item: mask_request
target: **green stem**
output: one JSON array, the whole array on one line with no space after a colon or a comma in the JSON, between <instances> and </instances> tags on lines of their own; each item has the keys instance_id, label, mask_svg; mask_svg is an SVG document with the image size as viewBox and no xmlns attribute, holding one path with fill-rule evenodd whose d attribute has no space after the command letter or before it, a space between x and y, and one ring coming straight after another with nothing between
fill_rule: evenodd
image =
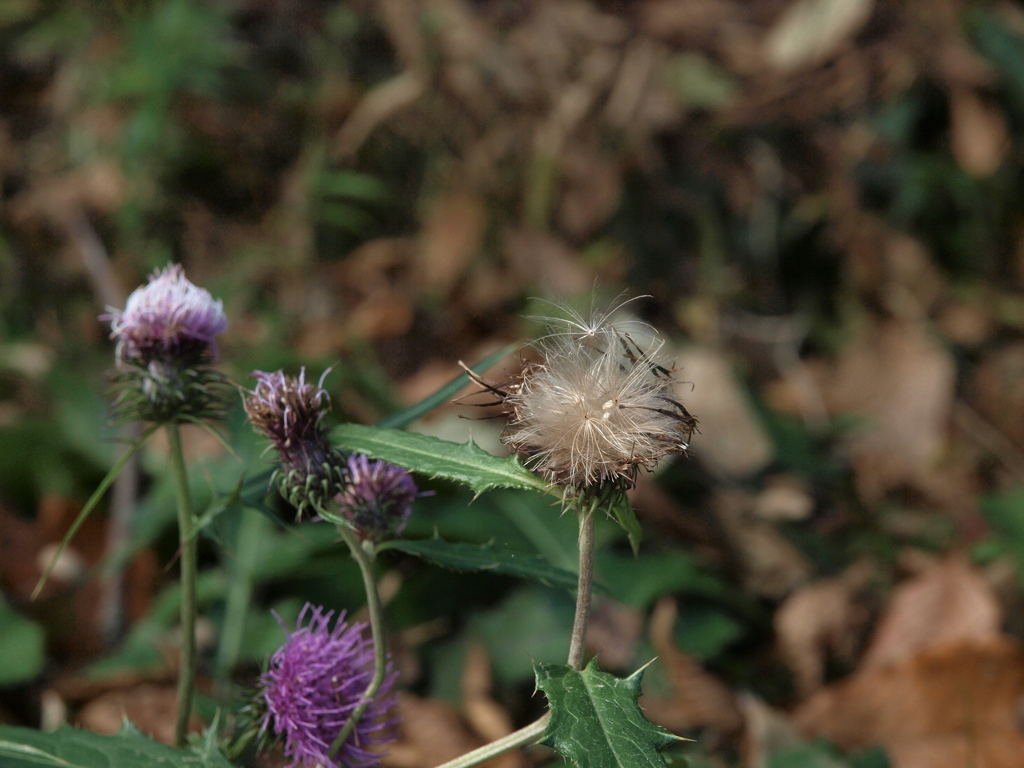
<instances>
[{"instance_id":1,"label":"green stem","mask_svg":"<svg viewBox=\"0 0 1024 768\"><path fill-rule=\"evenodd\" d=\"M509 750L534 743L540 738L547 726L550 715L546 714L537 720L521 729L443 764L436 768L470 768L500 755Z\"/></svg>"},{"instance_id":2,"label":"green stem","mask_svg":"<svg viewBox=\"0 0 1024 768\"><path fill-rule=\"evenodd\" d=\"M185 745L190 718L195 679L196 574L197 568L196 540L193 531L194 514L191 501L178 424L170 422L165 425L168 437L171 462L177 494L180 551L181 615L181 630L182 634L177 699L178 706L174 740L174 745L180 747Z\"/></svg>"},{"instance_id":3,"label":"green stem","mask_svg":"<svg viewBox=\"0 0 1024 768\"><path fill-rule=\"evenodd\" d=\"M386 651L383 622L383 610L377 587L373 563L370 555L364 550L354 532L343 525L337 525L338 530L348 546L361 571L367 598L367 604L375 657L375 668L373 677L358 704L332 744L329 753L332 758L336 756L347 739L351 735L363 714L378 692L386 675Z\"/></svg>"},{"instance_id":4,"label":"green stem","mask_svg":"<svg viewBox=\"0 0 1024 768\"><path fill-rule=\"evenodd\" d=\"M594 509L579 509L579 565L576 607L567 664L574 669L581 669L585 648L585 641L589 617L592 588L594 541Z\"/></svg>"},{"instance_id":5,"label":"green stem","mask_svg":"<svg viewBox=\"0 0 1024 768\"><path fill-rule=\"evenodd\" d=\"M576 669L581 669L585 647L585 640L590 609L593 575L594 531L594 512L597 505L596 501L587 507L579 509L579 567L577 599L568 660L568 665ZM509 750L535 743L545 732L550 716L549 712L536 721L513 733L441 765L436 768L472 768Z\"/></svg>"}]
</instances>

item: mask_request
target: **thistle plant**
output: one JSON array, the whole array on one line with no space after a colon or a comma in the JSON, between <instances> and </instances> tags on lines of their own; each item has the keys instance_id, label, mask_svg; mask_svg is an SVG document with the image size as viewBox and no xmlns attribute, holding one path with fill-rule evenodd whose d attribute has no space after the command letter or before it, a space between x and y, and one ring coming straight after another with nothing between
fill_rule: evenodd
<instances>
[{"instance_id":1,"label":"thistle plant","mask_svg":"<svg viewBox=\"0 0 1024 768\"><path fill-rule=\"evenodd\" d=\"M643 349L634 336L651 328L613 319L620 306L585 317L569 311L566 319L547 319L548 333L536 343L542 361L529 366L508 389L503 399L511 418L503 439L536 471L565 490L564 498L579 514L579 580L576 609L568 665L578 669L582 664L593 572L593 511L603 503L611 516L632 514L623 492L634 485L639 468L651 469L668 454L685 454L697 422L675 396L671 371L659 355L664 343L653 331Z\"/></svg>"},{"instance_id":2,"label":"thistle plant","mask_svg":"<svg viewBox=\"0 0 1024 768\"><path fill-rule=\"evenodd\" d=\"M316 518L334 523L359 567L366 593L373 649L371 671L355 682L338 674L331 678L340 702L356 686L359 694L344 709L346 717L320 721L317 739L326 743L322 761L330 765L345 752L352 738L359 735L365 717L371 717L383 690L389 687L382 604L377 589L374 561L374 544L399 532L406 522L418 490L408 471L382 461L369 461L367 457L354 454L347 458L329 442L324 419L330 409L330 398L322 386L325 373L316 385L306 381L304 368L297 378L278 373L253 372L258 384L244 396L244 408L255 429L269 439L280 460L273 478L282 495L295 506L300 517L307 509Z\"/></svg>"},{"instance_id":3,"label":"thistle plant","mask_svg":"<svg viewBox=\"0 0 1024 768\"><path fill-rule=\"evenodd\" d=\"M333 612L306 604L299 616L296 629L270 659L268 669L261 677L256 706L264 712L260 731L273 734L283 741L283 753L290 759L289 768L367 768L378 763L382 747L395 738L396 719L393 714L397 696L392 691L396 675L388 662L387 674L353 730L334 755L331 747L340 730L351 718L373 676L376 662L372 643L366 636L366 624L346 624L343 612L330 628Z\"/></svg>"},{"instance_id":4,"label":"thistle plant","mask_svg":"<svg viewBox=\"0 0 1024 768\"><path fill-rule=\"evenodd\" d=\"M580 766L626 765L653 768L664 764L657 752L676 738L646 721L637 703L642 670L621 681L583 663L593 575L594 521L601 509L623 526L635 544L640 530L625 492L667 455L687 453L696 422L676 396L671 364L662 356L663 343L649 326L617 319L620 307L586 317L573 313L546 321L547 333L534 344L537 358L506 384L492 384L467 368L467 375L499 399L509 420L503 438L515 455L500 459L469 443L462 445L393 428L348 424L327 428L331 401L321 379L257 371L253 388L243 393L243 406L255 430L267 438L277 458L272 484L313 525L333 524L359 567L366 595L367 624L348 624L341 615L308 604L260 680L253 707L258 714L233 747L239 752L257 732L278 738L290 768L371 768L397 727L395 673L385 643L384 616L376 578L377 554L393 548L444 567L528 577L576 590L576 606L566 665L536 664L537 687L547 695L551 711L544 718L438 768L470 768L511 749L543 740ZM215 337L226 325L220 302L187 281L179 266L155 273L148 284L134 293L124 311L108 314L117 346L118 414L154 422L139 442L160 426L167 430L178 497L181 558L183 640L176 743L184 744L194 680L195 526L178 429L180 422L200 421L221 409ZM434 538L417 542L400 539L419 491L410 471L467 484L477 494L500 487L557 495L579 518L579 560L576 574L554 567L538 555ZM408 411L388 418L391 425L404 424L455 393L465 380L460 378ZM89 510L109 484L109 475L86 506ZM591 757L614 751L613 761Z\"/></svg>"},{"instance_id":5,"label":"thistle plant","mask_svg":"<svg viewBox=\"0 0 1024 768\"><path fill-rule=\"evenodd\" d=\"M111 338L116 341L116 369L112 377L119 393L113 407L121 419L144 421L163 426L167 434L178 503L181 587L181 645L175 744L181 746L185 742L190 716L195 677L196 576L197 564L195 521L178 424L218 417L223 412L223 377L211 367L220 356L215 339L228 325L221 301L213 299L209 292L189 282L181 266L173 264L152 274L148 283L132 292L123 311L112 309L103 318L111 322Z\"/></svg>"}]
</instances>

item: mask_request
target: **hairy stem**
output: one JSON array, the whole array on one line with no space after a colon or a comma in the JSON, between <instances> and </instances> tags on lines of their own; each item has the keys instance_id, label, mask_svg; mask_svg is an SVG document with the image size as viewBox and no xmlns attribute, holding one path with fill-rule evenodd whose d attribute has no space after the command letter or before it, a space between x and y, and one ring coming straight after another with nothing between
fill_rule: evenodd
<instances>
[{"instance_id":1,"label":"hairy stem","mask_svg":"<svg viewBox=\"0 0 1024 768\"><path fill-rule=\"evenodd\" d=\"M177 497L180 550L181 616L181 641L179 677L177 695L177 715L174 739L175 746L185 746L190 718L195 680L195 649L197 543L193 533L194 515L189 491L184 457L180 437L179 427L176 423L170 422L165 425L169 443L171 464L174 476Z\"/></svg>"},{"instance_id":2,"label":"hairy stem","mask_svg":"<svg viewBox=\"0 0 1024 768\"><path fill-rule=\"evenodd\" d=\"M438 768L471 768L515 748L535 743L542 734L547 726L550 715L546 714L537 720L513 733L487 744L437 767Z\"/></svg>"},{"instance_id":3,"label":"hairy stem","mask_svg":"<svg viewBox=\"0 0 1024 768\"><path fill-rule=\"evenodd\" d=\"M579 565L576 607L567 664L574 669L581 669L585 648L585 641L589 617L593 575L594 529L594 511L592 507L579 509Z\"/></svg>"},{"instance_id":4,"label":"hairy stem","mask_svg":"<svg viewBox=\"0 0 1024 768\"><path fill-rule=\"evenodd\" d=\"M367 604L375 657L375 670L371 681L358 704L332 744L329 753L330 757L335 757L354 730L363 714L378 692L386 676L386 649L384 637L383 612L371 557L362 547L353 531L342 525L337 525L338 530L348 546L361 571L367 598Z\"/></svg>"}]
</instances>

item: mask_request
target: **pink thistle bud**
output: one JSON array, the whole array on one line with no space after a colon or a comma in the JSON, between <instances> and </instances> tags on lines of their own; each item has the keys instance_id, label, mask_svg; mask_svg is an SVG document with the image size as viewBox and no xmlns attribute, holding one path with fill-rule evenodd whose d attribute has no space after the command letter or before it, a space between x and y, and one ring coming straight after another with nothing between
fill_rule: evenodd
<instances>
[{"instance_id":1,"label":"pink thistle bud","mask_svg":"<svg viewBox=\"0 0 1024 768\"><path fill-rule=\"evenodd\" d=\"M418 495L417 485L407 470L384 461L372 461L362 454L352 454L347 461L347 483L345 488L335 499L342 514L348 519L359 536L377 543L401 534L409 518L412 503Z\"/></svg>"},{"instance_id":2,"label":"pink thistle bud","mask_svg":"<svg viewBox=\"0 0 1024 768\"><path fill-rule=\"evenodd\" d=\"M282 495L296 507L300 515L309 506L318 511L344 487L346 481L344 457L328 441L323 420L330 408L329 396L322 386L322 380L316 384L306 381L304 367L298 377L287 376L281 371L270 373L256 371L251 375L258 380L252 392L245 393L244 408L255 429L270 439L279 456L281 467L275 478Z\"/></svg>"}]
</instances>

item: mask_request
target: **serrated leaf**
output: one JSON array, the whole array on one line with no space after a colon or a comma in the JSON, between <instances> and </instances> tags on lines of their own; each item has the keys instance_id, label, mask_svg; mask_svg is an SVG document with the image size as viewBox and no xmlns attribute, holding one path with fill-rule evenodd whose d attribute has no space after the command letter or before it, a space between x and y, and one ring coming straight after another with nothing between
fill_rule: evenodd
<instances>
[{"instance_id":1,"label":"serrated leaf","mask_svg":"<svg viewBox=\"0 0 1024 768\"><path fill-rule=\"evenodd\" d=\"M466 484L477 494L497 488L525 489L546 492L550 489L545 482L527 470L516 457L502 458L493 456L482 449L471 440L463 444L448 441L430 436L398 430L354 424L344 424L334 429L330 435L341 448L365 454L372 458L381 459L432 478L443 478Z\"/></svg>"},{"instance_id":2,"label":"serrated leaf","mask_svg":"<svg viewBox=\"0 0 1024 768\"><path fill-rule=\"evenodd\" d=\"M36 768L40 766L59 768L147 768L154 765L163 768L231 768L231 763L217 750L192 747L178 750L152 740L128 724L115 736L103 736L64 725L55 732L47 733L20 727L0 726L0 764L5 768Z\"/></svg>"},{"instance_id":3,"label":"serrated leaf","mask_svg":"<svg viewBox=\"0 0 1024 768\"><path fill-rule=\"evenodd\" d=\"M537 687L545 693L550 704L551 718L541 743L552 747L579 768L664 768L664 761L657 752L681 739L668 731L649 722L638 705L643 669L626 678L617 678L598 669L594 658L581 672L568 666L538 663L534 664Z\"/></svg>"},{"instance_id":4,"label":"serrated leaf","mask_svg":"<svg viewBox=\"0 0 1024 768\"><path fill-rule=\"evenodd\" d=\"M421 540L393 540L379 547L379 550L397 549L442 567L459 571L484 571L534 580L552 586L575 590L577 586L577 574L554 566L539 555L518 552L491 544L479 545L461 542L448 542L440 538Z\"/></svg>"}]
</instances>

